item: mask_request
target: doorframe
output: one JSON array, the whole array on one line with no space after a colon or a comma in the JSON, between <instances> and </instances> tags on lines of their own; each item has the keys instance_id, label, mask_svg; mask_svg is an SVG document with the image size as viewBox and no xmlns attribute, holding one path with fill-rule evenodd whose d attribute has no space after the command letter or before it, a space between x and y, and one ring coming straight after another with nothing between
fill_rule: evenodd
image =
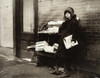
<instances>
[{"instance_id":1,"label":"doorframe","mask_svg":"<svg viewBox=\"0 0 100 78\"><path fill-rule=\"evenodd\" d=\"M19 59L21 55L21 46L20 48L21 42L21 34L23 26L23 0L13 0L13 42L14 52L14 56L18 57ZM34 0L34 9L33 7L34 15L34 28L33 32L34 30L34 35L32 36L35 36L34 39L36 42L37 38L38 24L38 0Z\"/></svg>"}]
</instances>

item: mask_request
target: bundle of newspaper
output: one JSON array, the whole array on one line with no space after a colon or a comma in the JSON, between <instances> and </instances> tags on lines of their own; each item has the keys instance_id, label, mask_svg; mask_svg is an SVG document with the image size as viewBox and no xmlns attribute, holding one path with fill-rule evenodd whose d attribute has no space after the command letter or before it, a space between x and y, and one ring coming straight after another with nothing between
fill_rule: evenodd
<instances>
[{"instance_id":1,"label":"bundle of newspaper","mask_svg":"<svg viewBox=\"0 0 100 78\"><path fill-rule=\"evenodd\" d=\"M59 27L54 26L49 28L47 30L48 33L58 33Z\"/></svg>"},{"instance_id":2,"label":"bundle of newspaper","mask_svg":"<svg viewBox=\"0 0 100 78\"><path fill-rule=\"evenodd\" d=\"M49 44L45 41L38 41L40 42L36 42L35 49L35 51L43 51L45 46L47 46Z\"/></svg>"},{"instance_id":3,"label":"bundle of newspaper","mask_svg":"<svg viewBox=\"0 0 100 78\"><path fill-rule=\"evenodd\" d=\"M53 46L50 46L48 45L44 47L44 51L48 53L56 53L57 50L59 45L56 43L55 42Z\"/></svg>"},{"instance_id":4,"label":"bundle of newspaper","mask_svg":"<svg viewBox=\"0 0 100 78\"><path fill-rule=\"evenodd\" d=\"M36 42L35 49L35 51L43 51L49 53L56 53L57 50L59 45L57 43L53 43L55 44L51 46L45 41L38 41L40 42Z\"/></svg>"},{"instance_id":5,"label":"bundle of newspaper","mask_svg":"<svg viewBox=\"0 0 100 78\"><path fill-rule=\"evenodd\" d=\"M61 25L63 22L63 20L59 20L57 21L52 21L48 22L48 25Z\"/></svg>"}]
</instances>

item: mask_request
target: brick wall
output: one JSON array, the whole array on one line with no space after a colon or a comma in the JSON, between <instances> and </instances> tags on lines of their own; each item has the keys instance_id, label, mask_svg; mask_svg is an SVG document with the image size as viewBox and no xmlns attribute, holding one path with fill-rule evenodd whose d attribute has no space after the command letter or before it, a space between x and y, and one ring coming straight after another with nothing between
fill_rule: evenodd
<instances>
[{"instance_id":1,"label":"brick wall","mask_svg":"<svg viewBox=\"0 0 100 78\"><path fill-rule=\"evenodd\" d=\"M82 28L85 28L85 30L81 30L80 32L81 32L80 38L81 37L83 43L86 43L84 44L85 46L85 52L87 52L83 54L85 54L85 59L88 60L92 61L96 61L100 62L100 47L99 49L100 45L100 21L99 23L100 19L100 0L39 0L39 27L40 27L46 23L51 20L62 20L63 18L63 13L66 8L69 7L69 6L74 8L75 12L80 19L80 23Z\"/></svg>"}]
</instances>

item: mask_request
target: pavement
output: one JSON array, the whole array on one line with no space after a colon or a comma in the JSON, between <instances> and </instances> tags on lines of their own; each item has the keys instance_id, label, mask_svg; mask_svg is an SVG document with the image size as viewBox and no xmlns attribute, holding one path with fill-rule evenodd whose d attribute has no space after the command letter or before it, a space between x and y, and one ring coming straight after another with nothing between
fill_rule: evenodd
<instances>
[{"instance_id":1,"label":"pavement","mask_svg":"<svg viewBox=\"0 0 100 78\"><path fill-rule=\"evenodd\" d=\"M49 71L48 67L43 66L41 67L37 67L33 64L28 61L25 61L21 59L14 57L13 53L13 49L9 48L0 47L0 78L57 78L57 76L55 75L50 74Z\"/></svg>"},{"instance_id":2,"label":"pavement","mask_svg":"<svg viewBox=\"0 0 100 78\"><path fill-rule=\"evenodd\" d=\"M13 53L13 49L9 48L6 48L0 47L0 78L58 78L58 75L56 75L50 74L49 69L49 68L45 66L37 67L33 64L27 61L24 61L21 59L14 57ZM90 73L83 71L74 71L71 76L67 77L68 78L99 78L99 77Z\"/></svg>"}]
</instances>

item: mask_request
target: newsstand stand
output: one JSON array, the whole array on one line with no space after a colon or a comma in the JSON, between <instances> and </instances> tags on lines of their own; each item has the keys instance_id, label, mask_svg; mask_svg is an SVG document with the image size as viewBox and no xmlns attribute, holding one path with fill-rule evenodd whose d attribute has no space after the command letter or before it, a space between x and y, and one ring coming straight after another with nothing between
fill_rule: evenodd
<instances>
[{"instance_id":1,"label":"newsstand stand","mask_svg":"<svg viewBox=\"0 0 100 78\"><path fill-rule=\"evenodd\" d=\"M36 63L37 66L44 65L49 65L50 66L54 64L56 60L55 61L56 57L56 52L51 52L47 51L49 52L43 50L41 51L36 51L35 49L36 57L37 60ZM41 41L39 42L44 41L45 41L50 45L48 46L52 46L56 43L58 43L59 37L58 33L38 33L38 42ZM53 48L49 49L49 47L47 47L45 48L50 50Z\"/></svg>"},{"instance_id":2,"label":"newsstand stand","mask_svg":"<svg viewBox=\"0 0 100 78\"><path fill-rule=\"evenodd\" d=\"M61 25L63 21L49 21L51 22L47 22L49 23L43 27L41 31L38 31L37 36L38 36L37 41L38 42L44 41L47 45L46 47L41 47L44 48L44 49L40 51L36 50L36 46L35 48L35 51L37 58L36 64L37 66L42 65L53 65L55 63L56 59L56 52L58 48L59 44L58 46L59 37L60 37L58 33L59 28Z\"/></svg>"},{"instance_id":3,"label":"newsstand stand","mask_svg":"<svg viewBox=\"0 0 100 78\"><path fill-rule=\"evenodd\" d=\"M49 21L47 25L46 23L46 25L42 27L42 29L37 32L37 41L35 43L34 52L34 56L33 54L34 59L32 60L35 60L36 66L47 65L51 66L52 65L54 64L56 60L55 61L56 57L56 52L58 48L59 44L58 46L59 37L60 37L58 33L59 27L62 23L64 21L50 21L50 23Z\"/></svg>"}]
</instances>

